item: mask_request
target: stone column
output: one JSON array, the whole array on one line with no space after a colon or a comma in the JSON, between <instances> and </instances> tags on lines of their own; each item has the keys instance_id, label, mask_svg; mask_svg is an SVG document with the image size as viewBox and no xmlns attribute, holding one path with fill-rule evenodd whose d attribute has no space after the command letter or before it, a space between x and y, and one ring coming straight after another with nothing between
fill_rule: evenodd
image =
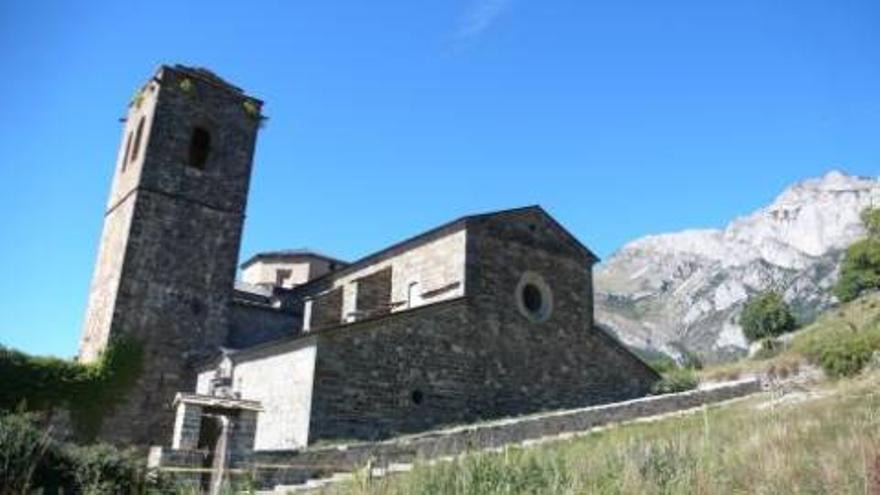
<instances>
[{"instance_id":1,"label":"stone column","mask_svg":"<svg viewBox=\"0 0 880 495\"><path fill-rule=\"evenodd\" d=\"M200 405L180 401L177 406L174 430L172 442L172 448L182 450L196 450L200 434L201 425L202 409Z\"/></svg>"}]
</instances>

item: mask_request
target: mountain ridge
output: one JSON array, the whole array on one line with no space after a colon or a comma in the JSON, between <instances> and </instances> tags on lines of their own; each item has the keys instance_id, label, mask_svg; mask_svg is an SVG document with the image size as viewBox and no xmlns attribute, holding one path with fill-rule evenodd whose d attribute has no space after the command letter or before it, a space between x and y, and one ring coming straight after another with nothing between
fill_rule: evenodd
<instances>
[{"instance_id":1,"label":"mountain ridge","mask_svg":"<svg viewBox=\"0 0 880 495\"><path fill-rule=\"evenodd\" d=\"M711 361L743 353L747 345L736 319L749 295L768 289L779 290L793 307L800 320L807 322L835 302L828 291L836 280L838 268L845 248L864 234L859 215L866 207L880 206L880 182L875 178L851 176L833 169L821 177L802 180L784 189L771 204L734 219L721 229L689 229L677 232L644 236L625 244L598 267L596 274L596 320L632 347L662 351L672 355L681 354L683 347Z\"/></svg>"}]
</instances>

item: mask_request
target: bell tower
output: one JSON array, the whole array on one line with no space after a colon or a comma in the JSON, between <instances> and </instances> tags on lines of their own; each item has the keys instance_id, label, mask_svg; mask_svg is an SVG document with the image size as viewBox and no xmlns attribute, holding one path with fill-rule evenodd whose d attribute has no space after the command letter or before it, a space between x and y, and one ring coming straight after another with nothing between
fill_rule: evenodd
<instances>
[{"instance_id":1,"label":"bell tower","mask_svg":"<svg viewBox=\"0 0 880 495\"><path fill-rule=\"evenodd\" d=\"M227 332L230 297L232 293L262 101L252 98L206 69L164 65L134 96L129 107L106 212L80 345L79 360L92 362L115 337L128 336L142 343L144 364L140 378L126 400L105 417L101 437L108 440L144 444L167 437L171 429L171 404L175 391L191 389L191 363L207 350L222 344Z\"/></svg>"}]
</instances>

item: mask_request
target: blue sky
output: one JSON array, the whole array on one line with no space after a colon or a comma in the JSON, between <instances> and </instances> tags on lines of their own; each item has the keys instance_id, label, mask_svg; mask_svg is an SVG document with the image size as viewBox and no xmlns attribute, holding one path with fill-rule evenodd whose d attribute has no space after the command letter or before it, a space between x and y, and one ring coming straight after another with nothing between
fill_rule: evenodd
<instances>
[{"instance_id":1,"label":"blue sky","mask_svg":"<svg viewBox=\"0 0 880 495\"><path fill-rule=\"evenodd\" d=\"M207 66L267 102L268 124L260 133L241 257L259 250L305 246L353 259L462 214L539 202L603 257L635 236L677 229L718 226L771 200L787 184L837 167L854 174L877 176L880 149L880 3L873 1L560 1L514 0L279 2L4 2L0 3L0 154L0 342L38 354L75 355L124 109L133 91L162 62Z\"/></svg>"}]
</instances>

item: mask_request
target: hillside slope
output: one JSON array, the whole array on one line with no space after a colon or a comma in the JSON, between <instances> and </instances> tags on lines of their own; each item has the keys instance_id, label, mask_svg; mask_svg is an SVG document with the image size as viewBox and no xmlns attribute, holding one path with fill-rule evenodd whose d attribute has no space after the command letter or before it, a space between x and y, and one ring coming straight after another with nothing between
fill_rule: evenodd
<instances>
[{"instance_id":1,"label":"hillside slope","mask_svg":"<svg viewBox=\"0 0 880 495\"><path fill-rule=\"evenodd\" d=\"M853 177L833 170L821 178L805 180L786 189L769 205L734 221L722 229L695 230L644 237L625 245L600 266L596 274L596 313L598 321L615 333L630 346L663 351L675 355L682 346L710 359L721 359L741 354L747 345L736 319L749 295L771 288L781 291L802 321L809 321L834 302L828 291L835 281L843 250L864 234L858 215L864 208L880 204L880 183L876 179Z\"/></svg>"},{"instance_id":2,"label":"hillside slope","mask_svg":"<svg viewBox=\"0 0 880 495\"><path fill-rule=\"evenodd\" d=\"M375 479L364 473L348 484L328 489L321 493L389 495L411 495L444 493L471 494L597 493L606 494L640 494L819 493L852 494L880 493L880 425L877 414L880 409L880 372L871 372L851 380L831 382L810 389L790 391L784 395L762 393L749 398L651 422L634 422L612 427L577 439L549 442L528 448L510 447L498 452L477 452L434 465L422 464L406 474Z\"/></svg>"}]
</instances>

